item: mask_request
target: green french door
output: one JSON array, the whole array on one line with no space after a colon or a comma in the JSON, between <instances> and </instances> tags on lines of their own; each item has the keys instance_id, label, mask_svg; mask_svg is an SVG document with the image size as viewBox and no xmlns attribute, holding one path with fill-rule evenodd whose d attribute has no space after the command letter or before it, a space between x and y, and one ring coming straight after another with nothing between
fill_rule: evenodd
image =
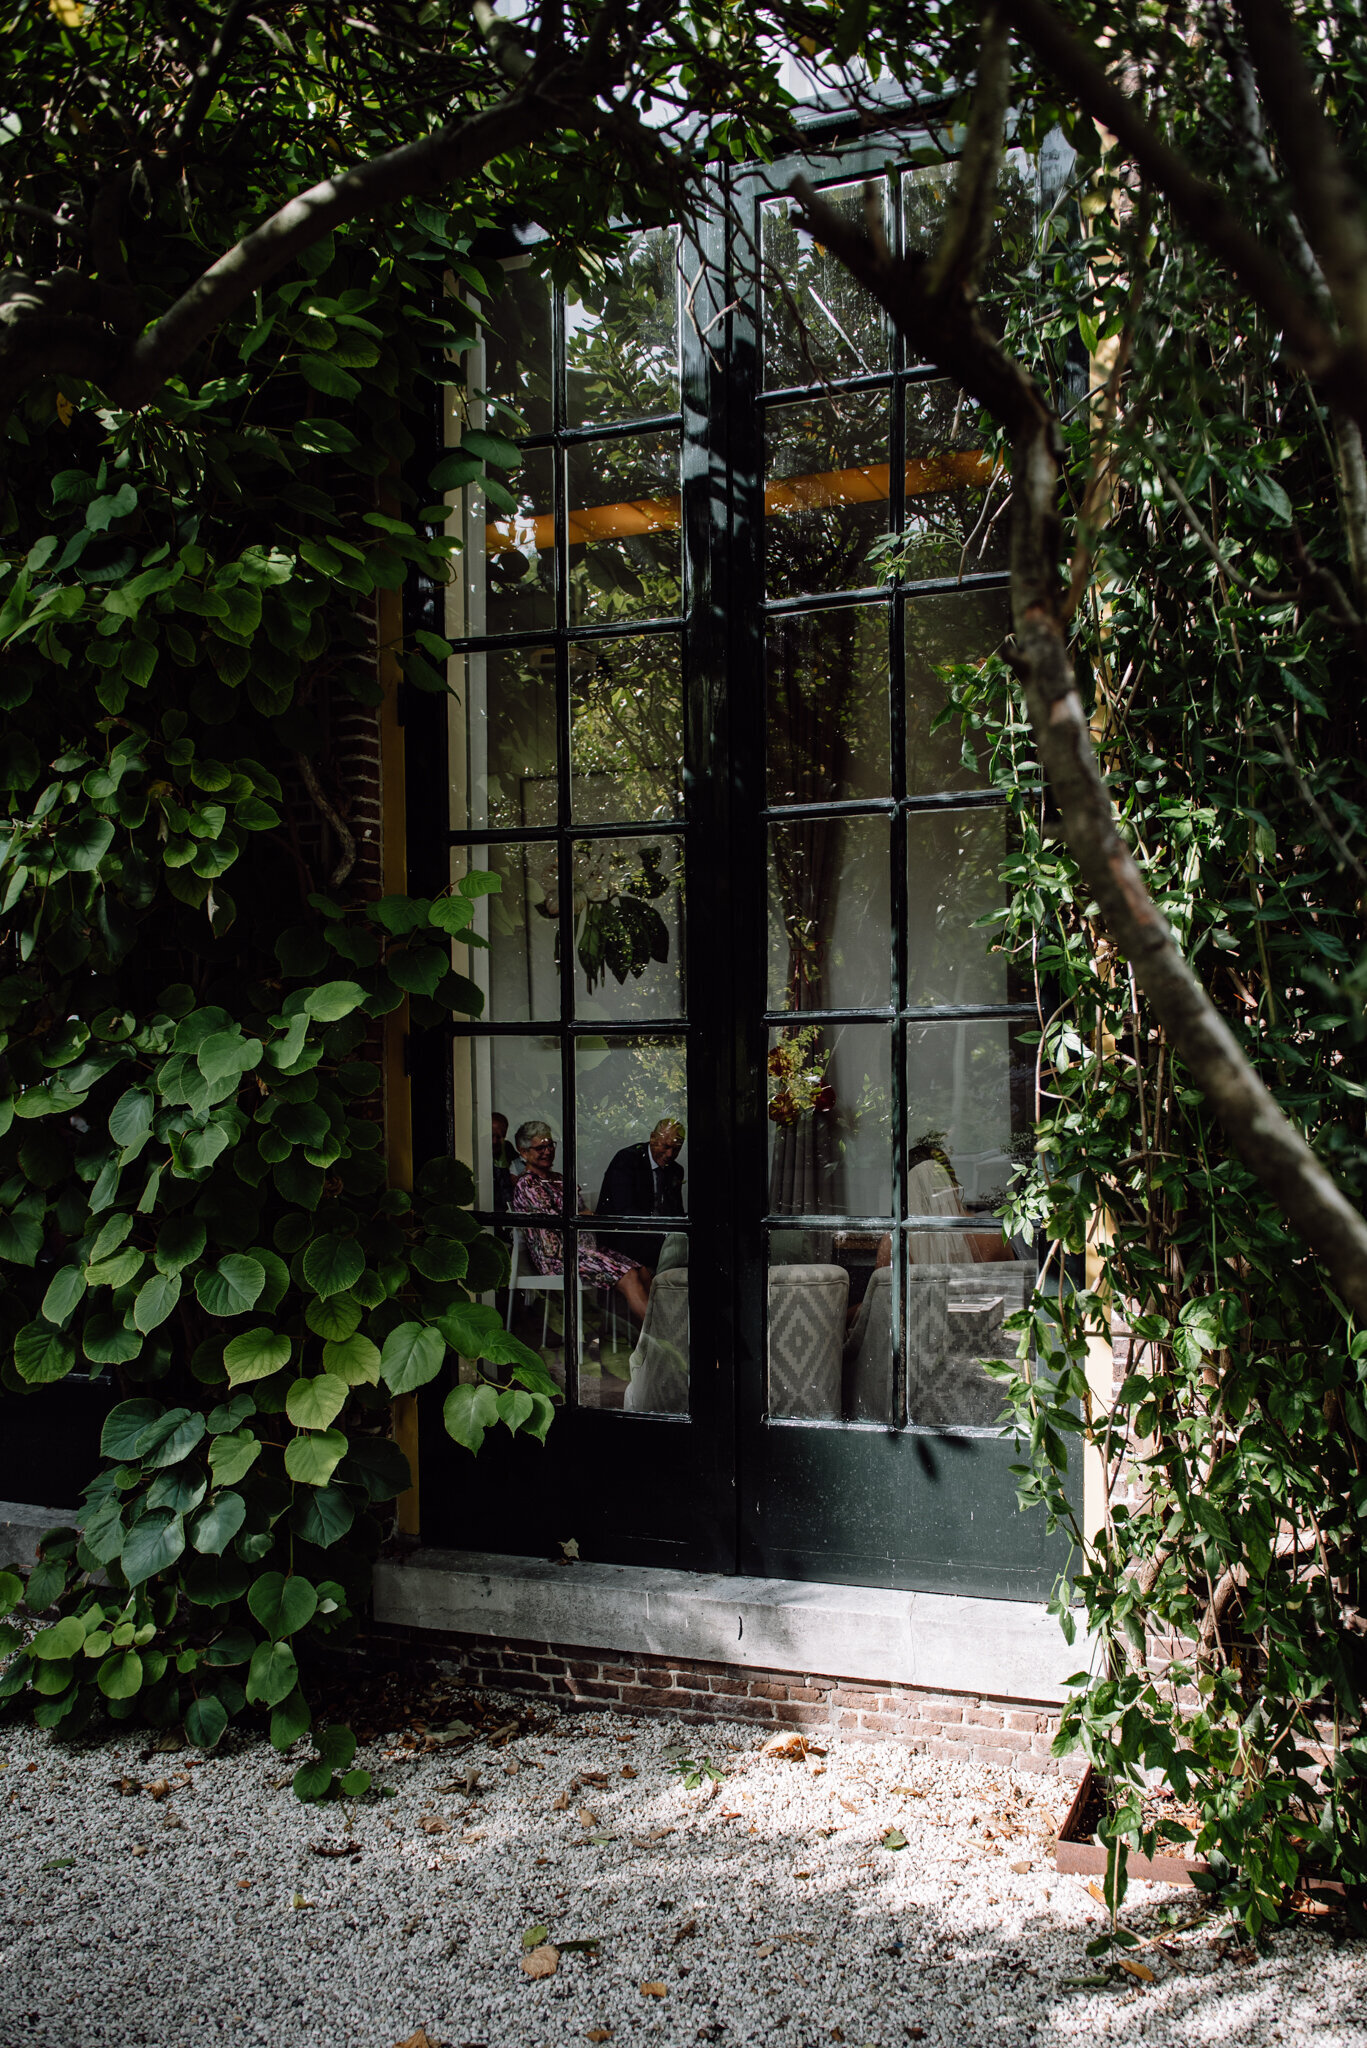
<instances>
[{"instance_id":1,"label":"green french door","mask_svg":"<svg viewBox=\"0 0 1367 2048\"><path fill-rule=\"evenodd\" d=\"M994 1216L1033 1116L1033 996L990 940L1006 843L1004 798L945 713L956 670L991 655L1006 633L1004 484L945 383L904 357L877 312L795 228L783 192L795 164L727 180L701 243L660 228L637 235L621 268L576 293L550 289L531 256L511 259L460 431L512 433L524 450L505 502L463 492L461 576L441 623L456 652L446 724L412 720L409 741L415 856L432 887L473 867L497 877L461 966L484 990L484 1014L427 1039L414 1054L420 1131L476 1164L481 1212L509 1248L509 1284L494 1297L513 1328L544 1355L566 1398L546 1447L492 1439L473 1463L424 1416L421 1484L424 1539L465 1548L553 1555L571 1537L585 1558L1024 1597L1046 1592L1055 1568L1032 1522L1019 1520L986 1359L1011 1352L1003 1324L1034 1284L1033 1246L1005 1240ZM862 206L871 179L892 241L933 225L945 180L870 150L800 165L842 204ZM686 1134L673 1193L652 1169L651 1133L678 1124Z\"/></svg>"}]
</instances>

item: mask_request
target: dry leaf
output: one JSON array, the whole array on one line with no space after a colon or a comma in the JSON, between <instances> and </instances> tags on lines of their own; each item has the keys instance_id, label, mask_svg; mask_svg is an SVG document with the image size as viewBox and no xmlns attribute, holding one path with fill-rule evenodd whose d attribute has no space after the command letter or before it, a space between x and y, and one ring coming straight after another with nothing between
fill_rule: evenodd
<instances>
[{"instance_id":1,"label":"dry leaf","mask_svg":"<svg viewBox=\"0 0 1367 2048\"><path fill-rule=\"evenodd\" d=\"M908 1839L902 1831L895 1827L890 1827L882 1838L882 1846L889 1851L898 1851L908 1846Z\"/></svg>"},{"instance_id":2,"label":"dry leaf","mask_svg":"<svg viewBox=\"0 0 1367 2048\"><path fill-rule=\"evenodd\" d=\"M642 1838L634 1838L633 1846L642 1848L652 1846L673 1833L673 1829L667 1827L654 1830Z\"/></svg>"},{"instance_id":3,"label":"dry leaf","mask_svg":"<svg viewBox=\"0 0 1367 2048\"><path fill-rule=\"evenodd\" d=\"M428 2035L424 2027L419 2027L413 2034L396 2044L396 2048L441 2048L441 2044Z\"/></svg>"},{"instance_id":4,"label":"dry leaf","mask_svg":"<svg viewBox=\"0 0 1367 2048\"><path fill-rule=\"evenodd\" d=\"M697 1933L697 1923L696 1918L692 1918L681 1925L674 1935L674 1941L675 1945L687 1938Z\"/></svg>"},{"instance_id":5,"label":"dry leaf","mask_svg":"<svg viewBox=\"0 0 1367 2048\"><path fill-rule=\"evenodd\" d=\"M1090 1896L1102 1905L1106 1905L1104 1890L1094 1883L1089 1882L1086 1888Z\"/></svg>"},{"instance_id":6,"label":"dry leaf","mask_svg":"<svg viewBox=\"0 0 1367 2048\"><path fill-rule=\"evenodd\" d=\"M292 1899L292 1907L296 1910L309 1910L313 1908L314 1902L310 1900L302 1893L296 1892Z\"/></svg>"},{"instance_id":7,"label":"dry leaf","mask_svg":"<svg viewBox=\"0 0 1367 2048\"><path fill-rule=\"evenodd\" d=\"M131 1850L131 1854L136 1857L143 1857L148 1853L146 1845L134 1845Z\"/></svg>"},{"instance_id":8,"label":"dry leaf","mask_svg":"<svg viewBox=\"0 0 1367 2048\"><path fill-rule=\"evenodd\" d=\"M897 1785L891 1788L893 1794L911 1797L922 1798L927 1796L925 1790L906 1785Z\"/></svg>"},{"instance_id":9,"label":"dry leaf","mask_svg":"<svg viewBox=\"0 0 1367 2048\"><path fill-rule=\"evenodd\" d=\"M854 1813L862 1812L862 1808L858 1803L842 1798L838 1801L845 1810Z\"/></svg>"},{"instance_id":10,"label":"dry leaf","mask_svg":"<svg viewBox=\"0 0 1367 2048\"><path fill-rule=\"evenodd\" d=\"M341 1843L310 1843L311 1852L317 1855L334 1858L359 1853L361 1844L354 1840L348 1840Z\"/></svg>"},{"instance_id":11,"label":"dry leaf","mask_svg":"<svg viewBox=\"0 0 1367 2048\"><path fill-rule=\"evenodd\" d=\"M604 1787L610 1783L609 1775L605 1772L593 1771L585 1771L580 1773L577 1782L582 1785L589 1785Z\"/></svg>"},{"instance_id":12,"label":"dry leaf","mask_svg":"<svg viewBox=\"0 0 1367 2048\"><path fill-rule=\"evenodd\" d=\"M554 1975L558 1967L559 1951L553 1944L545 1943L535 1948L521 1959L520 1968L530 1979L541 1979Z\"/></svg>"},{"instance_id":13,"label":"dry leaf","mask_svg":"<svg viewBox=\"0 0 1367 2048\"><path fill-rule=\"evenodd\" d=\"M640 1990L643 1995L656 1998L664 1998L667 1994L667 1987L665 1983L658 1981L647 1981L640 1984Z\"/></svg>"},{"instance_id":14,"label":"dry leaf","mask_svg":"<svg viewBox=\"0 0 1367 2048\"><path fill-rule=\"evenodd\" d=\"M1121 1955L1116 1957L1119 1966L1129 1974L1143 1982L1150 1983L1155 1981L1155 1973L1145 1965Z\"/></svg>"},{"instance_id":15,"label":"dry leaf","mask_svg":"<svg viewBox=\"0 0 1367 2048\"><path fill-rule=\"evenodd\" d=\"M1032 1868L1031 1862L1027 1859L1012 1861L1010 1868L1014 1873L1022 1875L1029 1874Z\"/></svg>"},{"instance_id":16,"label":"dry leaf","mask_svg":"<svg viewBox=\"0 0 1367 2048\"><path fill-rule=\"evenodd\" d=\"M437 1835L452 1831L450 1823L439 1815L434 1814L423 1817L418 1823L420 1831L430 1835Z\"/></svg>"},{"instance_id":17,"label":"dry leaf","mask_svg":"<svg viewBox=\"0 0 1367 2048\"><path fill-rule=\"evenodd\" d=\"M1323 1916L1333 1912L1334 1907L1331 1902L1323 1898L1298 1890L1292 1893L1288 1902L1292 1911L1302 1915L1313 1916Z\"/></svg>"},{"instance_id":18,"label":"dry leaf","mask_svg":"<svg viewBox=\"0 0 1367 2048\"><path fill-rule=\"evenodd\" d=\"M812 1877L813 1873L811 1870L796 1870L793 1874L796 1879L808 1879Z\"/></svg>"},{"instance_id":19,"label":"dry leaf","mask_svg":"<svg viewBox=\"0 0 1367 2048\"><path fill-rule=\"evenodd\" d=\"M634 1779L639 1775L637 1769L628 1764L621 1767L621 1777L628 1779Z\"/></svg>"},{"instance_id":20,"label":"dry leaf","mask_svg":"<svg viewBox=\"0 0 1367 2048\"><path fill-rule=\"evenodd\" d=\"M462 1831L461 1840L466 1843L473 1843L482 1841L486 1838L487 1830L480 1828L476 1828Z\"/></svg>"},{"instance_id":21,"label":"dry leaf","mask_svg":"<svg viewBox=\"0 0 1367 2048\"><path fill-rule=\"evenodd\" d=\"M774 1954L777 1950L778 1944L772 1940L756 1945L756 1954L761 1958L766 1958Z\"/></svg>"},{"instance_id":22,"label":"dry leaf","mask_svg":"<svg viewBox=\"0 0 1367 2048\"><path fill-rule=\"evenodd\" d=\"M146 1785L144 1789L156 1800L160 1801L166 1797L172 1788L167 1779L161 1778Z\"/></svg>"},{"instance_id":23,"label":"dry leaf","mask_svg":"<svg viewBox=\"0 0 1367 2048\"><path fill-rule=\"evenodd\" d=\"M246 1889L251 1888L252 1881L248 1879L242 1879L237 1881L237 1888L242 1889Z\"/></svg>"},{"instance_id":24,"label":"dry leaf","mask_svg":"<svg viewBox=\"0 0 1367 2048\"><path fill-rule=\"evenodd\" d=\"M514 1775L518 1774L521 1768L521 1764L519 1760L515 1758L511 1758L505 1765L505 1773L508 1775Z\"/></svg>"},{"instance_id":25,"label":"dry leaf","mask_svg":"<svg viewBox=\"0 0 1367 2048\"><path fill-rule=\"evenodd\" d=\"M563 1793L552 1802L552 1811L567 1811L570 1805L570 1799L568 1793Z\"/></svg>"},{"instance_id":26,"label":"dry leaf","mask_svg":"<svg viewBox=\"0 0 1367 2048\"><path fill-rule=\"evenodd\" d=\"M760 1753L764 1757L800 1760L806 1756L808 1748L806 1740L797 1730L774 1735L763 1744Z\"/></svg>"},{"instance_id":27,"label":"dry leaf","mask_svg":"<svg viewBox=\"0 0 1367 2048\"><path fill-rule=\"evenodd\" d=\"M577 1818L582 1826L589 1828L598 1827L600 1818L593 1812L587 1808L580 1808L577 1812Z\"/></svg>"},{"instance_id":28,"label":"dry leaf","mask_svg":"<svg viewBox=\"0 0 1367 2048\"><path fill-rule=\"evenodd\" d=\"M586 2039L594 2043L603 2043L611 2038L611 2029L605 2028L596 2028L587 2031Z\"/></svg>"},{"instance_id":29,"label":"dry leaf","mask_svg":"<svg viewBox=\"0 0 1367 2048\"><path fill-rule=\"evenodd\" d=\"M142 1788L140 1781L128 1776L124 1776L115 1782L117 1790L124 1796L134 1796L141 1792Z\"/></svg>"}]
</instances>

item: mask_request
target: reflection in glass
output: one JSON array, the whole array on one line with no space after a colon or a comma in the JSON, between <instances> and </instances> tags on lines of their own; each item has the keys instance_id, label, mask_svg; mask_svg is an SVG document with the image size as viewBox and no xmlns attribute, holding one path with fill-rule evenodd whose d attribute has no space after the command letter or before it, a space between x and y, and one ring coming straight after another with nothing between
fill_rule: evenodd
<instances>
[{"instance_id":1,"label":"reflection in glass","mask_svg":"<svg viewBox=\"0 0 1367 2048\"><path fill-rule=\"evenodd\" d=\"M836 1253L837 1231L771 1230L768 1235L767 1310L767 1410L770 1416L791 1419L838 1419L842 1411L842 1355L850 1301L851 1273Z\"/></svg>"},{"instance_id":2,"label":"reflection in glass","mask_svg":"<svg viewBox=\"0 0 1367 2048\"><path fill-rule=\"evenodd\" d=\"M888 613L884 606L860 606L782 616L773 622L767 640L768 800L775 804L829 802L889 794L888 653Z\"/></svg>"},{"instance_id":3,"label":"reflection in glass","mask_svg":"<svg viewBox=\"0 0 1367 2048\"><path fill-rule=\"evenodd\" d=\"M1013 1184L1013 1162L1030 1154L1034 1083L1034 1048L1020 1041L1021 1026L1002 1021L948 1022L909 1026L907 1036L907 1119L909 1171L914 1176L918 1162L929 1160L952 1177L952 1200L968 1215L996 1210ZM915 1183L909 1180L909 1212ZM943 1207L921 1213L946 1213Z\"/></svg>"},{"instance_id":4,"label":"reflection in glass","mask_svg":"<svg viewBox=\"0 0 1367 2048\"><path fill-rule=\"evenodd\" d=\"M620 1292L583 1287L578 1392L580 1406L666 1414L687 1414L689 1385L689 1250L687 1234L678 1229L660 1240L615 1232L610 1243L617 1257L634 1260L651 1273L643 1316L638 1319L628 1309ZM609 1241L600 1233L593 1233L600 1248ZM657 1264L650 1267L648 1256L653 1251Z\"/></svg>"},{"instance_id":5,"label":"reflection in glass","mask_svg":"<svg viewBox=\"0 0 1367 2048\"><path fill-rule=\"evenodd\" d=\"M771 1032L768 1065L770 1212L777 1215L885 1215L891 1210L891 1069L889 1028L881 1025L823 1025L794 1023Z\"/></svg>"},{"instance_id":6,"label":"reflection in glass","mask_svg":"<svg viewBox=\"0 0 1367 2048\"><path fill-rule=\"evenodd\" d=\"M560 1048L556 1037L458 1035L452 1042L454 1097L459 1117L468 1113L468 1122L456 1124L454 1155L470 1162L476 1174L478 1209L503 1213L511 1204L512 1186L522 1166L513 1146L516 1130L530 1119L546 1120L557 1135L564 1128Z\"/></svg>"},{"instance_id":7,"label":"reflection in glass","mask_svg":"<svg viewBox=\"0 0 1367 2048\"><path fill-rule=\"evenodd\" d=\"M679 642L674 633L627 639L616 638L576 644L571 650L572 809L577 823L632 822L680 818L683 813L683 712Z\"/></svg>"},{"instance_id":8,"label":"reflection in glass","mask_svg":"<svg viewBox=\"0 0 1367 2048\"><path fill-rule=\"evenodd\" d=\"M605 1216L680 1218L686 1213L688 1155L687 1142L686 1043L683 1037L643 1036L603 1038L579 1036L575 1044L578 1173L587 1207L601 1220ZM658 1252L669 1227L664 1224L653 1244Z\"/></svg>"},{"instance_id":9,"label":"reflection in glass","mask_svg":"<svg viewBox=\"0 0 1367 2048\"><path fill-rule=\"evenodd\" d=\"M504 828L555 822L556 721L554 649L546 647L473 653L460 657L465 674L454 683L462 715L452 763L452 826L456 829Z\"/></svg>"},{"instance_id":10,"label":"reflection in glass","mask_svg":"<svg viewBox=\"0 0 1367 2048\"><path fill-rule=\"evenodd\" d=\"M1008 557L1007 479L1004 473L994 478L994 459L985 449L975 407L949 381L937 379L905 386L905 520L901 571L904 582L1007 567Z\"/></svg>"},{"instance_id":11,"label":"reflection in glass","mask_svg":"<svg viewBox=\"0 0 1367 2048\"><path fill-rule=\"evenodd\" d=\"M596 425L678 411L678 287L677 230L657 227L631 236L621 259L566 293L565 317L569 425Z\"/></svg>"},{"instance_id":12,"label":"reflection in glass","mask_svg":"<svg viewBox=\"0 0 1367 2048\"><path fill-rule=\"evenodd\" d=\"M761 249L765 302L764 375L767 388L805 385L885 370L888 365L888 335L880 307L832 254L796 228L796 203L781 197L762 206ZM821 197L840 214L865 225L864 183L857 182L823 188Z\"/></svg>"},{"instance_id":13,"label":"reflection in glass","mask_svg":"<svg viewBox=\"0 0 1367 2048\"><path fill-rule=\"evenodd\" d=\"M914 1006L988 1004L1008 1001L1008 955L990 951L993 931L976 926L976 920L1002 907L1005 892L1000 877L1006 854L1006 810L914 812L907 820L908 1003Z\"/></svg>"},{"instance_id":14,"label":"reflection in glass","mask_svg":"<svg viewBox=\"0 0 1367 2048\"><path fill-rule=\"evenodd\" d=\"M550 369L552 360L550 291L547 281L525 262L504 266L502 289L482 306L488 318L483 345L482 386L488 408L488 426L517 438L548 433L552 426ZM472 382L480 388L480 370L472 369Z\"/></svg>"},{"instance_id":15,"label":"reflection in glass","mask_svg":"<svg viewBox=\"0 0 1367 2048\"><path fill-rule=\"evenodd\" d=\"M809 818L769 827L769 1009L830 1010L884 1006L890 1002L891 949L889 939L889 826L886 818Z\"/></svg>"},{"instance_id":16,"label":"reflection in glass","mask_svg":"<svg viewBox=\"0 0 1367 2048\"><path fill-rule=\"evenodd\" d=\"M557 957L558 853L553 840L454 848L450 859L453 884L471 869L490 871L498 877L499 889L476 900L470 940L455 939L455 965L482 989L485 1000L482 1014L488 1021L515 1022L557 1019L561 1008Z\"/></svg>"},{"instance_id":17,"label":"reflection in glass","mask_svg":"<svg viewBox=\"0 0 1367 2048\"><path fill-rule=\"evenodd\" d=\"M471 636L509 631L538 631L554 626L554 529L550 452L544 450L527 453L520 468L505 479L517 502L514 512L490 503L481 488L472 484L466 491L466 544L464 555L466 630Z\"/></svg>"},{"instance_id":18,"label":"reflection in glass","mask_svg":"<svg viewBox=\"0 0 1367 2048\"><path fill-rule=\"evenodd\" d=\"M905 610L905 672L908 794L916 795L985 786L985 765L964 758L965 745L955 718L935 732L932 724L949 700L947 671L957 664L980 665L999 648L1010 632L1010 602L1005 590L982 590L907 599Z\"/></svg>"},{"instance_id":19,"label":"reflection in glass","mask_svg":"<svg viewBox=\"0 0 1367 2048\"><path fill-rule=\"evenodd\" d=\"M765 546L767 594L774 597L861 587L873 581L867 562L869 547L889 526L888 395L880 392L855 392L815 402L769 408L766 416Z\"/></svg>"},{"instance_id":20,"label":"reflection in glass","mask_svg":"<svg viewBox=\"0 0 1367 2048\"><path fill-rule=\"evenodd\" d=\"M1005 313L1013 298L1019 299L1019 280L1035 260L1039 205L1038 169L1023 150L1010 150L1001 169L994 203L996 219L993 242L981 275L979 306L987 324L998 336L1003 332ZM902 180L905 246L907 252L930 254L938 244L955 169L954 163L918 167L905 173Z\"/></svg>"},{"instance_id":21,"label":"reflection in glass","mask_svg":"<svg viewBox=\"0 0 1367 2048\"><path fill-rule=\"evenodd\" d=\"M577 841L574 851L574 921L576 1016L610 1023L681 1017L684 1011L683 843L672 837L644 837Z\"/></svg>"},{"instance_id":22,"label":"reflection in glass","mask_svg":"<svg viewBox=\"0 0 1367 2048\"><path fill-rule=\"evenodd\" d=\"M1016 1260L984 1264L964 1255L965 1245L983 1241L943 1236L927 1250L911 1249L901 1269L908 1421L912 1426L995 1428L1004 1406L999 1383L983 1368L983 1359L1015 1359L1017 1339L1005 1329L1006 1320L1024 1307L1034 1282L1034 1265ZM844 1388L846 1412L852 1419L894 1425L897 1421L892 1364L893 1295L892 1240L886 1237L844 1346ZM908 1234L911 1247L928 1242L927 1232Z\"/></svg>"},{"instance_id":23,"label":"reflection in glass","mask_svg":"<svg viewBox=\"0 0 1367 2048\"><path fill-rule=\"evenodd\" d=\"M681 602L681 521L678 435L673 433L634 436L573 446L567 451L569 506L567 533L569 551L570 617L574 624L677 615Z\"/></svg>"}]
</instances>

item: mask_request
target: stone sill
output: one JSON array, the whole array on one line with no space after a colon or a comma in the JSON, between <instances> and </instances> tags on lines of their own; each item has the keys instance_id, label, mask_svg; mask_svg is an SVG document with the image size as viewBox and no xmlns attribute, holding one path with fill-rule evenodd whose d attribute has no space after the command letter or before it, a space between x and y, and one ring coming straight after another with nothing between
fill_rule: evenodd
<instances>
[{"instance_id":1,"label":"stone sill","mask_svg":"<svg viewBox=\"0 0 1367 2048\"><path fill-rule=\"evenodd\" d=\"M404 1557L382 1559L374 1569L374 1615L382 1623L416 1629L831 1677L1053 1705L1064 1699L1064 1681L1086 1653L1068 1645L1043 1604L585 1563L564 1566L520 1557L419 1548Z\"/></svg>"}]
</instances>

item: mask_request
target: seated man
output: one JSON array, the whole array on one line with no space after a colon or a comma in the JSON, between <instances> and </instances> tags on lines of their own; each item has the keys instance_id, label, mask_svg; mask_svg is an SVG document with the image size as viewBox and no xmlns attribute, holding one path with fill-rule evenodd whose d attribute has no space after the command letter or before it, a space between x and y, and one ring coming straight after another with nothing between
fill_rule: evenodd
<instances>
[{"instance_id":1,"label":"seated man","mask_svg":"<svg viewBox=\"0 0 1367 2048\"><path fill-rule=\"evenodd\" d=\"M685 1213L683 1197L684 1172L677 1159L685 1140L685 1129L678 1120L668 1117L660 1119L647 1141L626 1147L615 1153L605 1173L595 1212L595 1216L680 1217ZM630 1251L653 1271L658 1264L664 1237L652 1236L631 1239Z\"/></svg>"}]
</instances>

